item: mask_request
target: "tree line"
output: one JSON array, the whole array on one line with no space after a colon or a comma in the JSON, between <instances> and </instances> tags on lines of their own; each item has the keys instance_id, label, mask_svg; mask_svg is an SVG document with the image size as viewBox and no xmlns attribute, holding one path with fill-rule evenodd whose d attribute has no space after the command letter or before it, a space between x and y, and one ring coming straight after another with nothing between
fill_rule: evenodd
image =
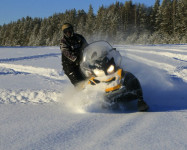
<instances>
[{"instance_id":1,"label":"tree line","mask_svg":"<svg viewBox=\"0 0 187 150\"><path fill-rule=\"evenodd\" d=\"M51 16L47 18L32 18L28 16L20 19L14 22L0 26L0 46L54 46L59 45L60 40L62 36L61 28L64 22L68 22L74 25L75 32L82 34L89 42L97 40L106 40L115 44L160 44L187 43L187 0L163 0L160 5L160 0L155 0L155 4L153 6L149 7L143 4L135 4L130 0L123 3L117 2L107 7L102 6L98 9L97 14L94 14L94 10L91 4L87 13L83 10L71 9L73 10L67 10L63 13L56 13Z\"/></svg>"}]
</instances>

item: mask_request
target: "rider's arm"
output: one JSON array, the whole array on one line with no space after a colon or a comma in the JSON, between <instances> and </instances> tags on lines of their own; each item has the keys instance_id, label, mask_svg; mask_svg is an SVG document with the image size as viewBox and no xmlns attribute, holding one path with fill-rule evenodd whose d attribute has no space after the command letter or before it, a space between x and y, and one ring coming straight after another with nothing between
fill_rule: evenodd
<instances>
[{"instance_id":1,"label":"rider's arm","mask_svg":"<svg viewBox=\"0 0 187 150\"><path fill-rule=\"evenodd\" d=\"M64 56L68 58L70 60L74 62L76 61L77 57L78 56L75 56L73 52L70 51L70 47L66 44L67 43L62 40L60 44L60 48Z\"/></svg>"}]
</instances>

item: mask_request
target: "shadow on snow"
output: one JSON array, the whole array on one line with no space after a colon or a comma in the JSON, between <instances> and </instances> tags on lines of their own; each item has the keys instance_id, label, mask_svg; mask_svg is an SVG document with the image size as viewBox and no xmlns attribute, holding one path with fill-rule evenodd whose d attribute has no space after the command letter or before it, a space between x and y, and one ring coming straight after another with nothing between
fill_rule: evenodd
<instances>
[{"instance_id":1,"label":"shadow on snow","mask_svg":"<svg viewBox=\"0 0 187 150\"><path fill-rule=\"evenodd\" d=\"M172 86L170 87L166 87L165 89L156 87L145 86L144 89L144 94L148 104L149 104L151 113L152 112L156 112L173 111L178 111L187 110L187 92L185 92L187 88L187 84L181 79L175 76L170 76L170 79L172 83ZM160 84L162 84L161 82Z\"/></svg>"}]
</instances>

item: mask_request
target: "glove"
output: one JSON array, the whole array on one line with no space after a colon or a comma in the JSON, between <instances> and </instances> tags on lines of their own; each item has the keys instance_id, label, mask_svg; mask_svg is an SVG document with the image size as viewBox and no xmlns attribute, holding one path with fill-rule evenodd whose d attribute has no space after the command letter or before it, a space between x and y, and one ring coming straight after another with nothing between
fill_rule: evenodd
<instances>
[{"instance_id":1,"label":"glove","mask_svg":"<svg viewBox=\"0 0 187 150\"><path fill-rule=\"evenodd\" d=\"M77 57L74 53L70 53L69 51L63 51L63 54L69 59L74 62L76 61Z\"/></svg>"},{"instance_id":2,"label":"glove","mask_svg":"<svg viewBox=\"0 0 187 150\"><path fill-rule=\"evenodd\" d=\"M72 55L68 58L72 61L75 62L77 59L77 57L73 55Z\"/></svg>"}]
</instances>

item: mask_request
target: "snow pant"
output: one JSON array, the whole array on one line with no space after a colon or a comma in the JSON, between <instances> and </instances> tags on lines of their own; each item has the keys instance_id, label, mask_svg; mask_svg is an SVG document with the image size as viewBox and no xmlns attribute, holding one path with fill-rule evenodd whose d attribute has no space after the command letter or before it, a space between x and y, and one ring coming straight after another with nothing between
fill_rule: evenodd
<instances>
[{"instance_id":1,"label":"snow pant","mask_svg":"<svg viewBox=\"0 0 187 150\"><path fill-rule=\"evenodd\" d=\"M64 72L68 77L73 85L75 86L80 82L84 80L85 80L85 78L80 69L79 65L77 65L73 63L62 62L62 64Z\"/></svg>"}]
</instances>

